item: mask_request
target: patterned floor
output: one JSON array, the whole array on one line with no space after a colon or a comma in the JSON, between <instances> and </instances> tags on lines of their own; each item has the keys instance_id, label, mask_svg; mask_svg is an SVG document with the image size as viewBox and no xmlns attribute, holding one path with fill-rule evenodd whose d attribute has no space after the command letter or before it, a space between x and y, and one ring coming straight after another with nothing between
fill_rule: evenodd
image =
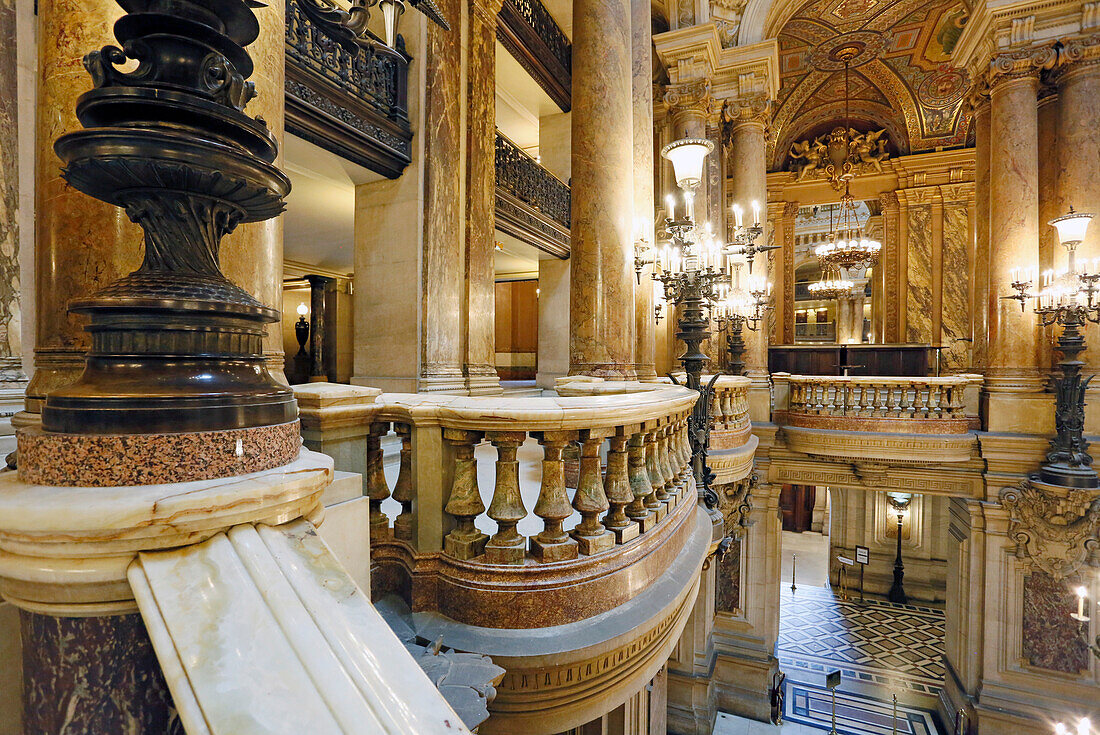
<instances>
[{"instance_id":1,"label":"patterned floor","mask_svg":"<svg viewBox=\"0 0 1100 735\"><path fill-rule=\"evenodd\" d=\"M777 655L783 669L792 680L807 680L803 672L821 676L827 671L840 668L845 679L884 686L892 691L902 689L929 695L937 695L944 676L942 661L944 629L944 612L933 608L869 600L863 603L836 599L828 588L801 587L794 593L784 586L781 601L781 621Z\"/></svg>"}]
</instances>

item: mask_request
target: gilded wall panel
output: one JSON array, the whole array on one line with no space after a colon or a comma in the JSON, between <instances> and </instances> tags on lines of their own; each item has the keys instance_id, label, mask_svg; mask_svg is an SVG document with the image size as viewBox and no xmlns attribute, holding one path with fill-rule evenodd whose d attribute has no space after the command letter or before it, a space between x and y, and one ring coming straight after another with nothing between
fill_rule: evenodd
<instances>
[{"instance_id":1,"label":"gilded wall panel","mask_svg":"<svg viewBox=\"0 0 1100 735\"><path fill-rule=\"evenodd\" d=\"M928 205L911 205L907 210L908 247L907 270L906 323L905 340L910 343L932 344L932 207Z\"/></svg>"},{"instance_id":2,"label":"gilded wall panel","mask_svg":"<svg viewBox=\"0 0 1100 735\"><path fill-rule=\"evenodd\" d=\"M942 265L942 314L940 342L943 346L941 369L948 372L964 371L970 367L970 343L958 340L970 337L968 242L969 231L968 206L965 202L948 202L944 207Z\"/></svg>"}]
</instances>

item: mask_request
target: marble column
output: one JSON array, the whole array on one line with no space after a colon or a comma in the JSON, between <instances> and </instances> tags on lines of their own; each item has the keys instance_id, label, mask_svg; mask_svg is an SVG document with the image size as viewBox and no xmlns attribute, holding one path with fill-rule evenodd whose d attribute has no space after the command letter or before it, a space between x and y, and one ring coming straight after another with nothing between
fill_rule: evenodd
<instances>
[{"instance_id":1,"label":"marble column","mask_svg":"<svg viewBox=\"0 0 1100 735\"><path fill-rule=\"evenodd\" d=\"M464 208L456 204L463 201L463 173L461 165L463 146L462 34L445 30L429 23L427 30L427 47L423 55L424 71L424 167L423 262L420 275L422 326L421 362L419 391L465 392L462 309L464 281ZM445 18L461 19L464 10L460 0L445 0L439 4Z\"/></svg>"},{"instance_id":2,"label":"marble column","mask_svg":"<svg viewBox=\"0 0 1100 735\"><path fill-rule=\"evenodd\" d=\"M573 97L571 151L572 190L570 334L570 373L630 379L635 378L634 288L632 220L633 214L633 145L631 127L622 124L632 117L631 9L628 0L573 0Z\"/></svg>"},{"instance_id":3,"label":"marble column","mask_svg":"<svg viewBox=\"0 0 1100 735\"><path fill-rule=\"evenodd\" d=\"M1057 210L1051 213L1055 216L1065 214L1071 205L1077 210L1100 215L1100 87L1100 50L1094 45L1071 40L1067 45L1067 57L1074 60L1057 73L1056 82L1058 89L1057 161L1054 182L1044 182L1056 188ZM1080 357L1086 362L1085 373L1100 373L1100 326L1089 324L1085 330L1086 344L1090 347ZM1086 433L1093 434L1100 430L1100 384L1090 386L1086 400ZM1090 260L1100 256L1100 219L1094 219L1083 243L1077 247L1079 256ZM1055 267L1064 267L1065 256L1063 247L1056 246ZM1054 232L1041 218L1040 225L1044 230Z\"/></svg>"},{"instance_id":4,"label":"marble column","mask_svg":"<svg viewBox=\"0 0 1100 735\"><path fill-rule=\"evenodd\" d=\"M988 363L988 330L989 314L988 305L990 254L991 249L990 236L990 103L987 96L982 96L976 102L973 120L976 144L975 153L975 259L973 284L974 296L971 318L973 346L972 369L983 373Z\"/></svg>"},{"instance_id":5,"label":"marble column","mask_svg":"<svg viewBox=\"0 0 1100 735\"><path fill-rule=\"evenodd\" d=\"M90 344L80 317L67 313L67 303L76 298L87 296L134 269L141 260L141 231L128 220L123 210L91 198L67 186L60 177L61 164L51 144L60 134L81 128L75 113L76 99L93 85L80 60L88 52L116 42L111 28L123 11L113 0L40 0L38 4L38 74L37 109L35 274L37 299L36 312L35 373L27 389L27 422L36 421L46 393L75 381L84 368L83 357Z\"/></svg>"},{"instance_id":6,"label":"marble column","mask_svg":"<svg viewBox=\"0 0 1100 735\"><path fill-rule=\"evenodd\" d=\"M281 311L283 304L283 217L277 217L261 222L241 225L223 240L220 251L220 260L224 274L268 307ZM282 167L285 126L284 62L286 37L285 0L265 0L265 7L256 13L261 31L256 41L248 47L255 68L250 80L254 82L258 93L244 110L249 116L263 118L278 144L280 153L274 164ZM281 330L278 323L268 326L263 345L269 371L279 382L287 383L284 373L285 364Z\"/></svg>"},{"instance_id":7,"label":"marble column","mask_svg":"<svg viewBox=\"0 0 1100 735\"><path fill-rule=\"evenodd\" d=\"M654 217L654 150L653 119L653 61L652 57L651 4L646 0L631 0L633 133L633 214L639 230L636 236L651 246L655 243ZM653 306L653 265L645 266L636 282L635 297L635 368L638 378L644 380L655 379L655 330Z\"/></svg>"},{"instance_id":8,"label":"marble column","mask_svg":"<svg viewBox=\"0 0 1100 735\"><path fill-rule=\"evenodd\" d=\"M1038 104L1038 155L1039 159L1038 178L1038 266L1040 272L1065 266L1065 252L1059 243L1056 229L1046 224L1064 212L1061 194L1059 170L1061 166L1059 133L1060 105L1056 88L1044 85L1040 89ZM1049 372L1054 359L1053 342L1055 337L1053 328L1039 325L1037 364L1041 372ZM1086 343L1091 330L1086 326ZM1087 350L1082 359L1088 360Z\"/></svg>"},{"instance_id":9,"label":"marble column","mask_svg":"<svg viewBox=\"0 0 1100 735\"><path fill-rule=\"evenodd\" d=\"M334 346L328 337L330 326L327 321L328 298L330 291L334 294L335 279L316 275L305 276L310 285L310 357L309 382L329 382L327 365L329 352Z\"/></svg>"},{"instance_id":10,"label":"marble column","mask_svg":"<svg viewBox=\"0 0 1100 735\"><path fill-rule=\"evenodd\" d=\"M988 430L1043 433L1044 427L1034 412L1038 407L1026 399L1044 389L1037 366L1038 330L1035 314L1021 309L1018 302L1001 298L1014 293L1011 287L1013 268L1036 271L1038 267L1038 128L1037 95L1039 84L1037 72L1028 70L1000 75L991 84L990 148L990 256L988 305L989 309L989 355L985 386Z\"/></svg>"},{"instance_id":11,"label":"marble column","mask_svg":"<svg viewBox=\"0 0 1100 735\"><path fill-rule=\"evenodd\" d=\"M762 209L767 201L766 178L767 170L765 125L768 106L764 100L753 100L726 104L726 114L729 124L730 151L728 160L732 201L740 204L751 217L751 202L757 201ZM750 392L750 411L754 421L770 421L770 403L768 379L768 329L761 328L755 331L745 330L745 375L754 382ZM754 259L752 276L773 280L769 270L770 259L765 256ZM762 215L764 230L758 244L768 244L770 235L767 229L767 217Z\"/></svg>"},{"instance_id":12,"label":"marble column","mask_svg":"<svg viewBox=\"0 0 1100 735\"><path fill-rule=\"evenodd\" d=\"M141 616L135 613L97 617L62 618L22 611L21 616L24 657L23 727L25 732L53 735L72 733L135 733L164 734L181 731L172 700Z\"/></svg>"},{"instance_id":13,"label":"marble column","mask_svg":"<svg viewBox=\"0 0 1100 735\"><path fill-rule=\"evenodd\" d=\"M494 265L495 155L495 87L485 82L496 77L495 60L496 22L502 0L469 0L469 31L467 44L466 113L466 172L465 263L466 339L465 372L467 389L471 395L497 394L502 391L495 365L495 269Z\"/></svg>"},{"instance_id":14,"label":"marble column","mask_svg":"<svg viewBox=\"0 0 1100 735\"><path fill-rule=\"evenodd\" d=\"M18 74L16 34L16 8L14 0L5 0L0 6L0 37L4 42L0 50L0 124L0 391L8 387L22 388L27 380L22 372L21 315L21 291L19 269L21 239L20 234L20 153ZM24 130L22 136L30 136L32 131ZM27 243L34 242L27 236Z\"/></svg>"}]
</instances>

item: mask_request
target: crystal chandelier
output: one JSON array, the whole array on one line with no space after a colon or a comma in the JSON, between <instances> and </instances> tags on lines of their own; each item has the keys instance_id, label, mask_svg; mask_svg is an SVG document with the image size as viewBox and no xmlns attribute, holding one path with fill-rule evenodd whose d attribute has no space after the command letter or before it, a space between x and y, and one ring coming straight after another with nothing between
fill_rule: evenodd
<instances>
[{"instance_id":1,"label":"crystal chandelier","mask_svg":"<svg viewBox=\"0 0 1100 735\"><path fill-rule=\"evenodd\" d=\"M834 268L857 269L869 268L875 265L882 247L880 242L866 237L859 219L855 201L850 192L849 185L846 181L844 195L840 204L840 213L836 228L831 230L828 240L815 248L815 254L825 266L830 266Z\"/></svg>"},{"instance_id":2,"label":"crystal chandelier","mask_svg":"<svg viewBox=\"0 0 1100 735\"><path fill-rule=\"evenodd\" d=\"M823 269L822 280L809 284L808 290L815 298L825 300L839 299L849 295L855 285L852 281L842 277L838 269L834 268Z\"/></svg>"}]
</instances>

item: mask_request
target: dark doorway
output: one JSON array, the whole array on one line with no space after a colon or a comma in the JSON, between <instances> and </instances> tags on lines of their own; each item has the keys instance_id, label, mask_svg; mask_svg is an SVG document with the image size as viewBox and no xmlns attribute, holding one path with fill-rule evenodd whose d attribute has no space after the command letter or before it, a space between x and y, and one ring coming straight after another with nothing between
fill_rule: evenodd
<instances>
[{"instance_id":1,"label":"dark doorway","mask_svg":"<svg viewBox=\"0 0 1100 735\"><path fill-rule=\"evenodd\" d=\"M815 486L784 485L781 492L780 501L780 507L782 515L782 527L784 531L791 531L800 533L809 531L811 527L815 502Z\"/></svg>"}]
</instances>

